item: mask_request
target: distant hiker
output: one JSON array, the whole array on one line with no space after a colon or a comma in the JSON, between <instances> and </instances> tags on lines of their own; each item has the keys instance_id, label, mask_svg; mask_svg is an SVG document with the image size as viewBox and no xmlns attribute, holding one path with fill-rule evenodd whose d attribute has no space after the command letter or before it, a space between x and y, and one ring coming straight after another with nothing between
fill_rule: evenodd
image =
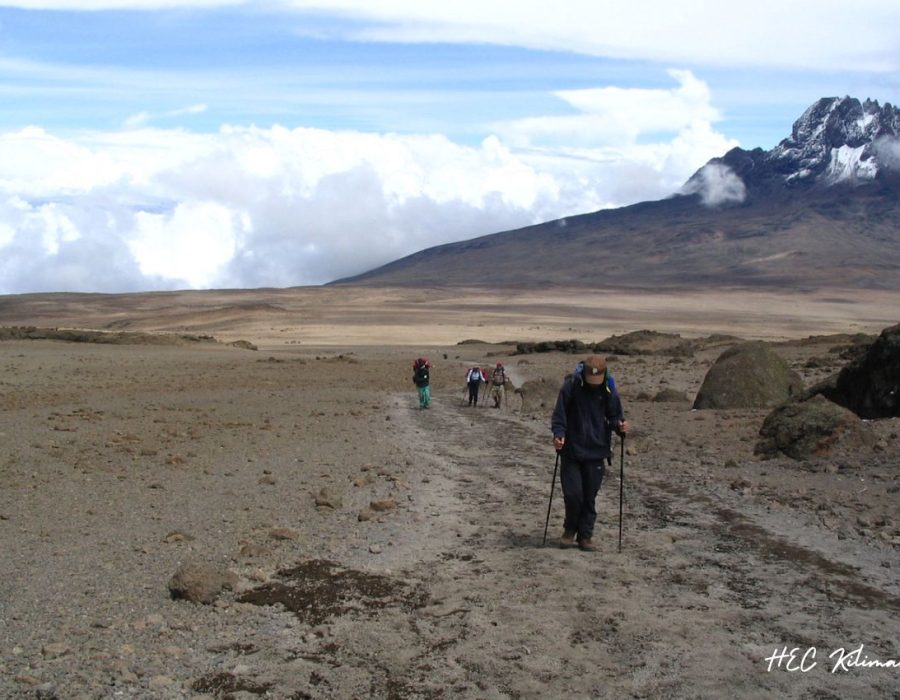
<instances>
[{"instance_id":1,"label":"distant hiker","mask_svg":"<svg viewBox=\"0 0 900 700\"><path fill-rule=\"evenodd\" d=\"M581 372L568 375L561 386L551 420L554 447L560 454L560 479L565 505L564 531L559 543L562 548L572 547L577 543L581 550L592 551L596 549L592 539L596 516L596 500L611 451L611 434L613 429L622 436L627 432L628 426L618 394L611 388L605 358L599 354L586 358Z\"/></svg>"},{"instance_id":2,"label":"distant hiker","mask_svg":"<svg viewBox=\"0 0 900 700\"><path fill-rule=\"evenodd\" d=\"M418 390L419 408L429 408L431 399L430 384L430 372L431 366L429 360L425 357L420 357L413 362L413 381Z\"/></svg>"},{"instance_id":3,"label":"distant hiker","mask_svg":"<svg viewBox=\"0 0 900 700\"><path fill-rule=\"evenodd\" d=\"M468 370L466 377L468 392L468 405L477 407L479 391L481 383L488 381L480 367L474 366Z\"/></svg>"},{"instance_id":4,"label":"distant hiker","mask_svg":"<svg viewBox=\"0 0 900 700\"><path fill-rule=\"evenodd\" d=\"M507 379L504 367L501 362L497 362L495 367L491 374L491 396L494 403L493 408L500 408L504 397L504 389Z\"/></svg>"}]
</instances>

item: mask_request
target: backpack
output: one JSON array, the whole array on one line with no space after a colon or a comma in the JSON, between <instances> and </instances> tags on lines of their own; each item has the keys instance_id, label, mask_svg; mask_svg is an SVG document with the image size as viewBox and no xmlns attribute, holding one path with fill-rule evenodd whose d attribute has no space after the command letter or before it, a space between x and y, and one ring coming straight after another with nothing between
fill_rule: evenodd
<instances>
[{"instance_id":1,"label":"backpack","mask_svg":"<svg viewBox=\"0 0 900 700\"><path fill-rule=\"evenodd\" d=\"M480 368L472 368L469 372L467 379L469 382L482 381L482 376Z\"/></svg>"}]
</instances>

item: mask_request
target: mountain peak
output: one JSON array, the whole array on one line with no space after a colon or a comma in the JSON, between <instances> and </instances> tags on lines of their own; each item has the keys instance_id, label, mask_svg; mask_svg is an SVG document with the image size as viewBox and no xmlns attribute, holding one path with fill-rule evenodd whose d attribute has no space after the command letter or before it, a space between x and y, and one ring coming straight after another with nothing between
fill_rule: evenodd
<instances>
[{"instance_id":1,"label":"mountain peak","mask_svg":"<svg viewBox=\"0 0 900 700\"><path fill-rule=\"evenodd\" d=\"M725 169L741 180L750 193L769 192L777 188L803 186L831 186L839 183L862 184L876 180L885 170L896 169L898 138L900 134L900 110L886 102L882 107L877 100L867 99L863 102L850 96L821 98L814 103L794 122L791 135L770 151L734 149L721 158L713 159L689 180L685 188L686 193L702 192L704 171L712 166Z\"/></svg>"}]
</instances>

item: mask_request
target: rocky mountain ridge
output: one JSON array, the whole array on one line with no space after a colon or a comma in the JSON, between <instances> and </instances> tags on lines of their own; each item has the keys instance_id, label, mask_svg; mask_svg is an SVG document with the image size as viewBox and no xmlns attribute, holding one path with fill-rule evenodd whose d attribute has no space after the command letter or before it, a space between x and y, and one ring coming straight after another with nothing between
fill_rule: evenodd
<instances>
[{"instance_id":1,"label":"rocky mountain ridge","mask_svg":"<svg viewBox=\"0 0 900 700\"><path fill-rule=\"evenodd\" d=\"M823 187L844 184L858 185L889 177L900 169L900 109L886 102L882 107L877 100L860 100L847 96L819 99L794 122L791 135L771 150L734 148L721 158L713 159L689 180L685 187L685 193L690 194L699 190L705 169L711 167L726 167L740 179L748 194L772 195L774 189L813 185Z\"/></svg>"},{"instance_id":2,"label":"rocky mountain ridge","mask_svg":"<svg viewBox=\"0 0 900 700\"><path fill-rule=\"evenodd\" d=\"M414 286L499 286L532 287L565 286L666 289L730 286L787 289L859 288L900 289L900 109L888 104L848 97L819 99L794 123L791 135L769 151L736 148L706 164L689 179L682 192L667 199L595 212L426 249L371 271L335 283Z\"/></svg>"}]
</instances>

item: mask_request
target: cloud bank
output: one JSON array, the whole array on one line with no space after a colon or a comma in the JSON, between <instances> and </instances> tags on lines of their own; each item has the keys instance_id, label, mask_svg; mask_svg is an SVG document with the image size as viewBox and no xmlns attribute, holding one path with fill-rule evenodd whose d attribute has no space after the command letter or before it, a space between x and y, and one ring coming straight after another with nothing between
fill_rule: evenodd
<instances>
[{"instance_id":1,"label":"cloud bank","mask_svg":"<svg viewBox=\"0 0 900 700\"><path fill-rule=\"evenodd\" d=\"M441 135L397 135L305 128L226 126L211 134L142 127L143 119L132 120L136 128L63 137L35 127L0 134L0 294L27 291L113 291L313 285L364 271L427 247L603 208L668 196L705 162L736 145L714 130L712 122L717 116L704 85L687 72L674 71L679 84L670 90L596 90L561 93L558 97L571 105L574 114L504 123L476 146L458 144ZM649 117L660 105L672 119Z\"/></svg>"},{"instance_id":2,"label":"cloud bank","mask_svg":"<svg viewBox=\"0 0 900 700\"><path fill-rule=\"evenodd\" d=\"M900 69L896 27L900 26L900 4L889 0L790 0L789 16L803 21L789 21L783 0L757 0L752 3L730 3L717 0L638 0L614 4L592 0L566 0L564 12L558 5L540 0L521 0L512 12L509 3L496 0L458 0L452 3L422 2L416 0L272 0L264 4L271 10L352 19L351 26L331 29L350 40L419 43L481 43L580 53L614 58L716 66L761 66L891 73ZM210 9L220 7L253 7L252 0L5 0L0 6L34 9L85 10L113 10Z\"/></svg>"},{"instance_id":3,"label":"cloud bank","mask_svg":"<svg viewBox=\"0 0 900 700\"><path fill-rule=\"evenodd\" d=\"M713 163L706 165L695 174L682 190L684 194L698 194L704 206L713 207L744 202L746 196L746 187L741 178L726 165Z\"/></svg>"}]
</instances>

